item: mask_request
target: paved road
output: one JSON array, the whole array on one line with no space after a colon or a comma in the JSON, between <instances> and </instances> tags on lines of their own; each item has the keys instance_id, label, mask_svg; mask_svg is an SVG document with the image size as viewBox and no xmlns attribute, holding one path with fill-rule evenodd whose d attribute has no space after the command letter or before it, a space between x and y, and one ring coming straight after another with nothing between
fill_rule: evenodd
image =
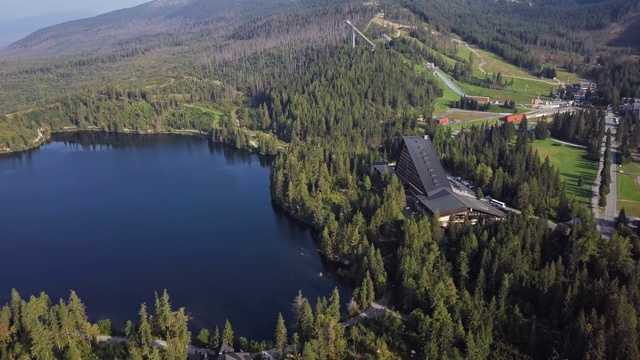
<instances>
[{"instance_id":1,"label":"paved road","mask_svg":"<svg viewBox=\"0 0 640 360\"><path fill-rule=\"evenodd\" d=\"M596 218L597 226L603 237L610 238L614 231L615 227L614 223L617 216L617 166L616 162L617 150L617 144L615 140L616 126L613 120L614 116L613 112L608 111L606 117L606 130L611 130L612 137L611 152L611 162L610 177L611 175L610 191L607 197L607 206L602 210L598 205L598 200L600 181L600 174L604 165L604 152L606 145L606 136L603 138L601 148L601 158L599 164L597 176L592 188L592 209Z\"/></svg>"},{"instance_id":2,"label":"paved road","mask_svg":"<svg viewBox=\"0 0 640 360\"><path fill-rule=\"evenodd\" d=\"M606 119L606 129L610 129L612 134L611 155L611 162L610 175L611 177L610 192L607 196L607 205L604 211L603 218L603 227L602 232L605 237L609 237L613 234L614 228L614 221L618 214L617 211L617 164L616 160L617 154L617 143L615 139L617 128L613 120L614 116L613 112L608 112Z\"/></svg>"}]
</instances>

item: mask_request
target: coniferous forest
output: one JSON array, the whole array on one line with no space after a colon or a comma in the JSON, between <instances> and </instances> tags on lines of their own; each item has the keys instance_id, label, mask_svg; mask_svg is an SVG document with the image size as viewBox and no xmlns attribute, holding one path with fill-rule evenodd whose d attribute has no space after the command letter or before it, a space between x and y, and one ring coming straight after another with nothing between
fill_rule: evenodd
<instances>
[{"instance_id":1,"label":"coniferous forest","mask_svg":"<svg viewBox=\"0 0 640 360\"><path fill-rule=\"evenodd\" d=\"M287 324L274 313L274 339L248 339L233 333L232 325L191 333L185 309L172 310L168 294L157 295L153 310L142 304L139 315L120 330L104 319L89 319L79 296L72 292L68 300L50 299L45 293L22 299L16 291L0 310L0 359L186 359L188 344L214 349L224 343L252 352L274 349L277 358L319 359L491 359L640 359L640 236L622 213L610 240L601 237L592 211L567 195L558 171L534 150L527 122L474 125L453 136L451 129L430 122L418 127L418 118L432 118L434 102L444 94L435 79L419 74L408 59L414 50L409 40L378 46L375 51L362 45L351 49L343 22L346 16L361 26L377 12L367 5L327 3L285 9L279 5L255 14L225 10L224 17L252 22L227 29L212 20L193 20L194 9L171 18L174 24L190 24L189 30L157 33L118 42L117 51L105 46L91 55L85 53L29 60L21 65L9 56L0 60L1 97L0 149L21 150L37 145L52 132L85 130L142 134L164 132L196 134L218 142L275 156L269 177L272 202L313 229L322 258L354 289L351 298L341 299L337 290L326 298L308 299L301 293L292 301L293 321ZM500 2L428 0L382 4L391 17L421 19L442 33L453 33L532 73L544 71L544 59L528 49L532 46L589 57L598 49L582 31L601 30L639 10L635 1L540 1L546 6L529 18L528 7ZM397 160L403 135L429 135L445 169L522 212L510 212L503 221L453 224L445 228L427 216L405 214L406 198L398 176L372 170L372 162ZM605 134L603 112L591 110L549 118L548 130L554 137L588 146L588 155L599 158L599 142ZM617 104L621 97L638 96L638 60L601 58L601 66L590 70L599 83L598 96L603 104ZM630 115L621 118L618 135L624 162L640 144L638 119ZM344 322L384 298L390 310L383 316L344 327ZM99 335L122 336L123 342L97 342ZM163 350L151 345L158 338L167 342ZM224 36L201 40L219 30ZM501 81L487 87L507 86Z\"/></svg>"}]
</instances>

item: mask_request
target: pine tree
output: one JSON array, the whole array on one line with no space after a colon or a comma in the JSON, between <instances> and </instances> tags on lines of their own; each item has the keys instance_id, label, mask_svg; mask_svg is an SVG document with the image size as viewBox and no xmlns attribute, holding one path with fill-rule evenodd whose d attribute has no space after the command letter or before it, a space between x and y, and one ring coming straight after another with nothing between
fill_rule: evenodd
<instances>
[{"instance_id":1,"label":"pine tree","mask_svg":"<svg viewBox=\"0 0 640 360\"><path fill-rule=\"evenodd\" d=\"M295 299L293 306L294 316L294 328L296 332L300 335L302 341L306 341L310 339L313 334L314 322L314 318L313 311L310 304L306 298L304 298L301 291L299 291L298 295Z\"/></svg>"},{"instance_id":2,"label":"pine tree","mask_svg":"<svg viewBox=\"0 0 640 360\"><path fill-rule=\"evenodd\" d=\"M284 353L287 343L288 336L287 335L287 331L284 320L281 313L279 313L275 333L275 347L277 354L279 358L284 358Z\"/></svg>"},{"instance_id":3,"label":"pine tree","mask_svg":"<svg viewBox=\"0 0 640 360\"><path fill-rule=\"evenodd\" d=\"M337 321L341 320L340 319L340 295L338 290L336 286L334 289L329 301L330 301L329 307L328 307L327 311L327 315Z\"/></svg>"},{"instance_id":4,"label":"pine tree","mask_svg":"<svg viewBox=\"0 0 640 360\"><path fill-rule=\"evenodd\" d=\"M165 288L161 298L158 298L157 292L155 295L155 305L154 332L158 335L164 338L169 338L169 333L170 325L172 321L172 315L171 306L168 293Z\"/></svg>"},{"instance_id":5,"label":"pine tree","mask_svg":"<svg viewBox=\"0 0 640 360\"><path fill-rule=\"evenodd\" d=\"M210 333L208 329L204 328L202 328L199 332L197 338L197 339L200 343L203 346L207 346L210 342Z\"/></svg>"},{"instance_id":6,"label":"pine tree","mask_svg":"<svg viewBox=\"0 0 640 360\"><path fill-rule=\"evenodd\" d=\"M225 326L222 335L222 341L232 347L233 347L234 335L233 330L230 323L228 319L227 319L225 323Z\"/></svg>"},{"instance_id":7,"label":"pine tree","mask_svg":"<svg viewBox=\"0 0 640 360\"><path fill-rule=\"evenodd\" d=\"M148 321L148 316L146 308L146 304L143 303L139 312L140 318L140 323L138 327L138 341L144 356L149 356L149 352L151 343L153 339L152 334L152 330L151 326Z\"/></svg>"},{"instance_id":8,"label":"pine tree","mask_svg":"<svg viewBox=\"0 0 640 360\"><path fill-rule=\"evenodd\" d=\"M214 333L214 334L211 338L211 344L213 348L216 348L220 347L221 343L221 335L218 327L216 326Z\"/></svg>"}]
</instances>

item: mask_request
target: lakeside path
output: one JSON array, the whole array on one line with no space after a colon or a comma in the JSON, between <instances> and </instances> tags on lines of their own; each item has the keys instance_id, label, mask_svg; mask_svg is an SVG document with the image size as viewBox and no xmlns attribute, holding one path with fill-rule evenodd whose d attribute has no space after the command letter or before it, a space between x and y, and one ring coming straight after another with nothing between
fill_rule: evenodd
<instances>
[{"instance_id":1,"label":"lakeside path","mask_svg":"<svg viewBox=\"0 0 640 360\"><path fill-rule=\"evenodd\" d=\"M410 315L401 314L390 309L387 306L391 296L392 291L392 287L388 286L383 295L379 300L373 302L370 307L363 312L358 315L347 320L341 323L343 326L348 327L366 320L380 317L387 313L391 313L399 315L403 321L408 321L412 319Z\"/></svg>"}]
</instances>

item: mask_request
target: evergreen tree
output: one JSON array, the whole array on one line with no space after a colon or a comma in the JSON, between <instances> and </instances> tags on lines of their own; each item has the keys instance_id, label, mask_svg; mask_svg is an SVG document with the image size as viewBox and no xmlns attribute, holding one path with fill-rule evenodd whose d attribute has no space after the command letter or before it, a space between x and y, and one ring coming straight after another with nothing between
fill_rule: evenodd
<instances>
[{"instance_id":1,"label":"evergreen tree","mask_svg":"<svg viewBox=\"0 0 640 360\"><path fill-rule=\"evenodd\" d=\"M288 339L286 326L283 318L281 313L279 313L275 333L275 346L276 352L279 358L285 358L285 348L287 344L287 339Z\"/></svg>"},{"instance_id":2,"label":"evergreen tree","mask_svg":"<svg viewBox=\"0 0 640 360\"><path fill-rule=\"evenodd\" d=\"M230 323L228 319L227 319L225 323L225 326L223 330L222 337L222 342L228 344L229 346L233 346L234 337L234 333Z\"/></svg>"},{"instance_id":3,"label":"evergreen tree","mask_svg":"<svg viewBox=\"0 0 640 360\"><path fill-rule=\"evenodd\" d=\"M198 341L200 342L201 346L208 346L210 343L210 333L208 329L204 328L202 328L199 332L197 338Z\"/></svg>"},{"instance_id":4,"label":"evergreen tree","mask_svg":"<svg viewBox=\"0 0 640 360\"><path fill-rule=\"evenodd\" d=\"M213 348L217 348L220 347L222 339L221 335L220 334L219 328L216 326L214 333L214 334L211 338L211 345Z\"/></svg>"}]
</instances>

